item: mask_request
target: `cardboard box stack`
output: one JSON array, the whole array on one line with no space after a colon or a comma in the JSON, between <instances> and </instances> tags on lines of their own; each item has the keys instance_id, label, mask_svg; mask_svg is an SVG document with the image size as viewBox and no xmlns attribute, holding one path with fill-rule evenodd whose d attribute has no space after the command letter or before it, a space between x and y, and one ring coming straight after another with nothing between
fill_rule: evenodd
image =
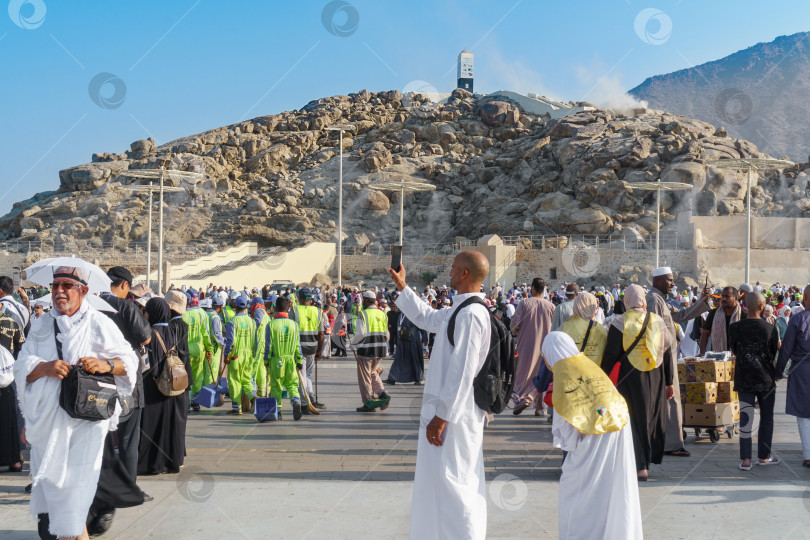
<instances>
[{"instance_id":1,"label":"cardboard box stack","mask_svg":"<svg viewBox=\"0 0 810 540\"><path fill-rule=\"evenodd\" d=\"M687 358L685 363L678 364L678 370L681 387L682 401L684 405L684 425L713 427L723 425L729 425L739 420L739 404L737 394L733 388L734 361L721 361L703 360L699 358Z\"/></svg>"}]
</instances>

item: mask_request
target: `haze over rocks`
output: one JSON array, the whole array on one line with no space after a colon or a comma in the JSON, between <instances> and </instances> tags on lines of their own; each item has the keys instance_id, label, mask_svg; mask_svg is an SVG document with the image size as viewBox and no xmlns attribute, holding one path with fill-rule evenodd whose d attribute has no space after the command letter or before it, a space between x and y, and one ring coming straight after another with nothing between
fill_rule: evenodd
<instances>
[{"instance_id":1,"label":"haze over rocks","mask_svg":"<svg viewBox=\"0 0 810 540\"><path fill-rule=\"evenodd\" d=\"M459 236L475 239L485 234L571 234L626 235L633 239L655 231L654 193L629 189L632 182L663 180L689 183L697 187L695 210L703 215L740 213L744 210L745 178L740 174L724 170L706 171L705 160L729 157L764 157L753 143L729 137L724 130L701 121L649 109L622 110L596 109L557 119L528 114L502 96L475 97L465 90L455 90L447 103L431 103L424 95L362 91L346 96L333 96L310 102L300 110L256 118L159 145L150 139L135 141L127 152L93 154L92 162L60 171L60 188L15 204L12 211L0 219L0 239L74 243L79 250L112 243L146 242L146 194L136 194L125 187L144 182L127 176L127 170L162 167L204 173L204 178L185 192L166 194L166 247L191 242L208 244L213 249L252 239L265 246L293 247L336 239L338 158L337 134L323 129L335 123L352 123L358 129L344 134L344 233L348 245L360 248L397 242L399 217L398 192L373 190L369 185L380 179L430 182L438 187L434 193L408 194L405 206L406 242L436 243L451 242ZM810 208L804 163L782 174L760 179L752 193L752 207L761 215L801 215ZM670 223L687 195L675 193L662 196L663 222Z\"/></svg>"}]
</instances>

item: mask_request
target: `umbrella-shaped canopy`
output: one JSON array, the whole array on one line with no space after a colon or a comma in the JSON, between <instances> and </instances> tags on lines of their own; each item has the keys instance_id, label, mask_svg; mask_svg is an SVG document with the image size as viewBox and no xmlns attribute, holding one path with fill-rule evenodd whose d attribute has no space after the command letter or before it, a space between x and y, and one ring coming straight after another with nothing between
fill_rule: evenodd
<instances>
[{"instance_id":1,"label":"umbrella-shaped canopy","mask_svg":"<svg viewBox=\"0 0 810 540\"><path fill-rule=\"evenodd\" d=\"M24 279L49 288L54 278L54 272L61 267L71 267L78 268L87 273L89 291L88 295L96 293L109 292L110 288L111 280L103 270L97 266L82 259L75 257L56 257L41 260L31 265L24 270L25 275Z\"/></svg>"},{"instance_id":2,"label":"umbrella-shaped canopy","mask_svg":"<svg viewBox=\"0 0 810 540\"><path fill-rule=\"evenodd\" d=\"M85 301L87 301L90 306L100 311L106 311L116 313L118 311L114 308L101 297L89 293L85 297ZM44 305L52 305L52 297L50 293L36 300L36 303L41 303Z\"/></svg>"}]
</instances>

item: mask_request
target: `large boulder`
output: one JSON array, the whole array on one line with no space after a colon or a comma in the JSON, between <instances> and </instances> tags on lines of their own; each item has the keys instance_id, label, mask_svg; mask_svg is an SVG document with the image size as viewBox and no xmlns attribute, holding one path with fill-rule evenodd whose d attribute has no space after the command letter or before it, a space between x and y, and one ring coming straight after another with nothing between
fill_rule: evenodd
<instances>
[{"instance_id":1,"label":"large boulder","mask_svg":"<svg viewBox=\"0 0 810 540\"><path fill-rule=\"evenodd\" d=\"M579 209L568 211L561 211L558 215L558 223L566 232L586 234L601 234L610 233L613 229L613 221L607 214L598 208L590 207L592 208Z\"/></svg>"},{"instance_id":2,"label":"large boulder","mask_svg":"<svg viewBox=\"0 0 810 540\"><path fill-rule=\"evenodd\" d=\"M362 202L362 208L369 210L380 211L387 211L390 207L390 202L386 195L380 191L371 189L366 189L361 192L359 197Z\"/></svg>"},{"instance_id":3,"label":"large boulder","mask_svg":"<svg viewBox=\"0 0 810 540\"><path fill-rule=\"evenodd\" d=\"M515 125L518 121L520 117L519 109L515 106L505 101L497 100L490 100L479 104L477 111L483 123L490 127L510 126Z\"/></svg>"}]
</instances>

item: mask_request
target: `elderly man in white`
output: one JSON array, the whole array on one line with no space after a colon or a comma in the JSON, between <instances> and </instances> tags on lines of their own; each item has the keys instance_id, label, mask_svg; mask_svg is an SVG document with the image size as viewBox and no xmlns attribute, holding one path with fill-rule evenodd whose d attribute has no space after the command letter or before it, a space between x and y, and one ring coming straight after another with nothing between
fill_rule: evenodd
<instances>
[{"instance_id":1,"label":"elderly man in white","mask_svg":"<svg viewBox=\"0 0 810 540\"><path fill-rule=\"evenodd\" d=\"M31 471L33 482L29 513L44 520L47 513L50 534L63 538L88 538L85 521L95 493L101 467L103 444L107 431L116 430L121 409L117 403L113 416L108 420L92 421L71 418L59 404L61 382L72 369L82 369L91 373L112 373L120 397L131 394L134 385L138 360L135 354L111 319L90 306L85 297L88 292L88 272L81 268L61 267L53 271L52 295L53 309L49 314L34 321L14 368L19 400L26 425L24 435L31 447ZM57 352L56 338L61 341L62 359Z\"/></svg>"}]
</instances>

